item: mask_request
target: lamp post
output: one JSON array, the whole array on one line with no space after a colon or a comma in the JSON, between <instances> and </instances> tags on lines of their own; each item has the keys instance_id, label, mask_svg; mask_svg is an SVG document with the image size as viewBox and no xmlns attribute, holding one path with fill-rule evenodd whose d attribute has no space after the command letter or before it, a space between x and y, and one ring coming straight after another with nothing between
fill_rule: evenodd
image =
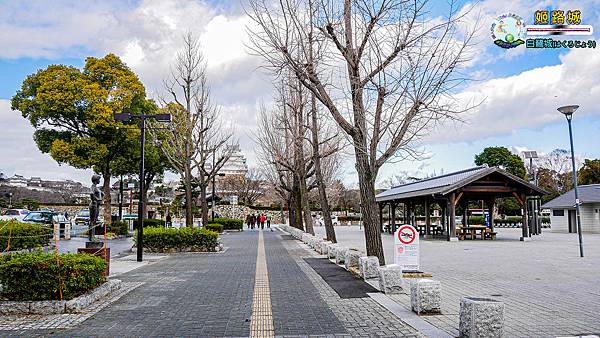
<instances>
[{"instance_id":1,"label":"lamp post","mask_svg":"<svg viewBox=\"0 0 600 338\"><path fill-rule=\"evenodd\" d=\"M137 240L137 261L140 262L143 260L143 220L144 200L143 196L144 188L145 166L145 123L147 119L154 119L160 122L171 122L171 114L144 114L134 115L127 113L118 113L114 115L114 119L118 121L129 121L134 118L139 119L140 120L141 140L140 146L141 158L140 162L139 185L138 219Z\"/></svg>"},{"instance_id":2,"label":"lamp post","mask_svg":"<svg viewBox=\"0 0 600 338\"><path fill-rule=\"evenodd\" d=\"M532 211L531 216L532 214L532 222L533 226L531 227L533 231L531 232L535 235L539 235L541 232L541 226L538 215L539 211L539 197L531 200ZM538 158L537 151L525 151L523 152L525 159L529 159L529 168L531 176L530 178L530 182L537 186L537 180L536 173L533 166L533 160Z\"/></svg>"},{"instance_id":3,"label":"lamp post","mask_svg":"<svg viewBox=\"0 0 600 338\"><path fill-rule=\"evenodd\" d=\"M579 241L580 257L584 257L583 244L581 225L580 214L580 202L578 197L577 180L577 174L575 162L574 147L573 143L572 130L572 126L571 122L573 113L580 107L577 105L569 105L567 106L559 107L557 110L563 114L564 114L567 120L569 129L570 144L572 164L573 175L573 184L575 197L576 217L578 237Z\"/></svg>"}]
</instances>

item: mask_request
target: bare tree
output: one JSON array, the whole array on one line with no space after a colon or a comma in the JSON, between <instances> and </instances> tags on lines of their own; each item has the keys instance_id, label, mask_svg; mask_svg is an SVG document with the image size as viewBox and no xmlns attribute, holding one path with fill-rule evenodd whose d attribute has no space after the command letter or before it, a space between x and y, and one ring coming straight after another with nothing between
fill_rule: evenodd
<instances>
[{"instance_id":1,"label":"bare tree","mask_svg":"<svg viewBox=\"0 0 600 338\"><path fill-rule=\"evenodd\" d=\"M161 136L161 148L171 165L180 176L185 191L186 207L186 226L193 227L193 190L196 185L200 190L203 224L208 221L208 208L206 200L206 190L210 181L227 161L231 153L230 141L233 133L222 125L218 109L212 103L210 99L210 90L207 82L206 65L199 41L191 32L183 36L183 48L177 53L170 77L164 81L164 85L170 96L171 102L163 98L164 109L172 114L172 122L170 128Z\"/></svg>"},{"instance_id":2,"label":"bare tree","mask_svg":"<svg viewBox=\"0 0 600 338\"><path fill-rule=\"evenodd\" d=\"M219 180L219 186L225 193L238 196L240 201L247 205L252 205L265 193L265 183L261 171L256 168L250 168L246 175L228 175Z\"/></svg>"},{"instance_id":3,"label":"bare tree","mask_svg":"<svg viewBox=\"0 0 600 338\"><path fill-rule=\"evenodd\" d=\"M416 156L413 145L441 120L455 118L462 111L451 97L452 91L466 80L455 70L467 59L466 52L474 32L461 33L458 29L459 17L452 2L448 17L443 21L426 20L426 1L380 0L282 0L273 5L268 0L250 0L248 13L255 25L250 29L251 49L265 60L267 66L277 74L289 69L297 78L327 109L340 128L347 134L353 144L362 205L367 253L378 256L381 264L385 264L379 226L378 210L375 200L375 183L380 166L391 160ZM319 52L311 56L311 50Z\"/></svg>"}]
</instances>

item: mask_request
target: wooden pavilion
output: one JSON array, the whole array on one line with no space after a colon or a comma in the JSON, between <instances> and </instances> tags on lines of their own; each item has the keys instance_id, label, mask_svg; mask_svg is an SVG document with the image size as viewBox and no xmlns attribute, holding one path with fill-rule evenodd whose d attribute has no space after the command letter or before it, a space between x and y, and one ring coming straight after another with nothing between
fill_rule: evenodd
<instances>
[{"instance_id":1,"label":"wooden pavilion","mask_svg":"<svg viewBox=\"0 0 600 338\"><path fill-rule=\"evenodd\" d=\"M456 229L456 207L461 206L463 210L467 210L469 201L484 201L489 210L494 210L496 198L514 197L521 206L523 211L522 232L521 240L525 241L530 239L530 218L537 223L537 214L531 215L531 201L539 199L544 193L542 189L497 167L481 166L397 186L378 194L375 199L379 205L381 230L383 233L383 211L386 206L390 208L390 225L389 230L393 233L398 225L396 221L396 211L401 206L402 222L417 227L416 216L416 206L422 206L425 216L425 225L424 233L426 237L431 237L433 231L439 230L446 235L447 240L452 241L458 240ZM441 211L441 228L432 229L431 210L436 203ZM493 233L494 227L493 212L490 212L489 228ZM467 212L463 212L462 225L467 224Z\"/></svg>"}]
</instances>

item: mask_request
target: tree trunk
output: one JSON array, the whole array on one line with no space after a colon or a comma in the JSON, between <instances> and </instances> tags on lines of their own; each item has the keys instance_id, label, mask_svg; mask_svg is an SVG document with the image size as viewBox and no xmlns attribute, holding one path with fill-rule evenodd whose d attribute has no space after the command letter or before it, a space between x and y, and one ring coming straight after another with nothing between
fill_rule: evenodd
<instances>
[{"instance_id":1,"label":"tree trunk","mask_svg":"<svg viewBox=\"0 0 600 338\"><path fill-rule=\"evenodd\" d=\"M314 229L312 220L311 213L308 201L308 192L306 184L306 180L304 177L300 179L300 192L302 212L305 224L306 232L314 236Z\"/></svg>"},{"instance_id":2,"label":"tree trunk","mask_svg":"<svg viewBox=\"0 0 600 338\"><path fill-rule=\"evenodd\" d=\"M299 229L299 228L296 221L295 210L295 200L292 193L290 193L290 197L288 201L288 218L289 226Z\"/></svg>"},{"instance_id":3,"label":"tree trunk","mask_svg":"<svg viewBox=\"0 0 600 338\"><path fill-rule=\"evenodd\" d=\"M103 185L102 190L104 194L103 201L103 214L104 224L106 225L111 223L111 202L110 185L110 181L111 175L109 170L104 170L102 173L103 181Z\"/></svg>"},{"instance_id":4,"label":"tree trunk","mask_svg":"<svg viewBox=\"0 0 600 338\"><path fill-rule=\"evenodd\" d=\"M292 191L294 206L294 221L298 229L305 231L303 224L302 217L302 203L301 198L300 185L299 181L294 174L293 193Z\"/></svg>"},{"instance_id":5,"label":"tree trunk","mask_svg":"<svg viewBox=\"0 0 600 338\"><path fill-rule=\"evenodd\" d=\"M202 218L202 223L204 227L208 222L208 215L209 209L208 211L207 194L207 185L203 182L201 182L200 193L200 199ZM214 207L215 202L214 200L214 196L212 196L213 201L212 199L211 204L213 209Z\"/></svg>"},{"instance_id":6,"label":"tree trunk","mask_svg":"<svg viewBox=\"0 0 600 338\"><path fill-rule=\"evenodd\" d=\"M191 172L190 174L187 168L186 171L184 181L185 193L186 225L188 227L193 227L193 198L191 182Z\"/></svg>"},{"instance_id":7,"label":"tree trunk","mask_svg":"<svg viewBox=\"0 0 600 338\"><path fill-rule=\"evenodd\" d=\"M315 169L315 173L319 195L320 203L323 215L324 225L326 232L326 238L333 243L337 243L335 231L331 218L331 214L326 192L326 190L321 168L318 131L317 118L316 101L314 95L311 95L312 134L313 154Z\"/></svg>"},{"instance_id":8,"label":"tree trunk","mask_svg":"<svg viewBox=\"0 0 600 338\"><path fill-rule=\"evenodd\" d=\"M369 256L378 256L380 265L385 265L385 261L381 237L377 204L375 200L375 190L374 186L375 180L374 173L371 171L367 155L356 150L356 165L359 181L363 220L364 220L364 230L367 254ZM356 149L362 149L357 146Z\"/></svg>"}]
</instances>

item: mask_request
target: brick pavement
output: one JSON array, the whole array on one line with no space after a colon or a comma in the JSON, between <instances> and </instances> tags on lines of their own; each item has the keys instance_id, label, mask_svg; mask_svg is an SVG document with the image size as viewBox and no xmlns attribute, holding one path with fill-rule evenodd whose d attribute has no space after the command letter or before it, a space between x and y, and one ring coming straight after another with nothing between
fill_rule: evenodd
<instances>
[{"instance_id":1,"label":"brick pavement","mask_svg":"<svg viewBox=\"0 0 600 338\"><path fill-rule=\"evenodd\" d=\"M458 333L458 315L460 299L464 296L473 296L494 298L506 303L505 320L506 337L538 337L577 336L583 334L600 334L600 269L597 263L600 259L600 234L583 234L586 247L586 258L578 257L577 235L552 233L548 231L526 243L519 241L520 229L498 229L498 241L472 241L448 242L440 240L421 240L421 258L422 270L433 273L434 278L442 282L442 315L420 317L455 337ZM345 245L364 249L364 233L356 227L337 227L336 232L338 240ZM387 263L393 263L392 235L383 235ZM406 308L410 308L409 295L394 295L393 299ZM317 227L316 232L323 233L324 229Z\"/></svg>"},{"instance_id":2,"label":"brick pavement","mask_svg":"<svg viewBox=\"0 0 600 338\"><path fill-rule=\"evenodd\" d=\"M143 284L113 303L88 316L74 315L79 321L77 326L66 329L44 327L42 322L35 322L24 331L0 331L0 336L121 337L246 337L251 335L251 327L253 304L259 306L261 312L271 308L273 330L269 335L282 336L340 337L359 336L422 336L370 298L341 299L335 292L301 257L315 257L314 252L298 241L283 239L279 231L263 231L264 247L258 247L259 231L245 231L240 233L224 234L221 239L228 249L221 253L202 253L173 254L164 259L118 276L126 283ZM258 293L261 304L252 303L256 288L255 284L260 286Z\"/></svg>"}]
</instances>

